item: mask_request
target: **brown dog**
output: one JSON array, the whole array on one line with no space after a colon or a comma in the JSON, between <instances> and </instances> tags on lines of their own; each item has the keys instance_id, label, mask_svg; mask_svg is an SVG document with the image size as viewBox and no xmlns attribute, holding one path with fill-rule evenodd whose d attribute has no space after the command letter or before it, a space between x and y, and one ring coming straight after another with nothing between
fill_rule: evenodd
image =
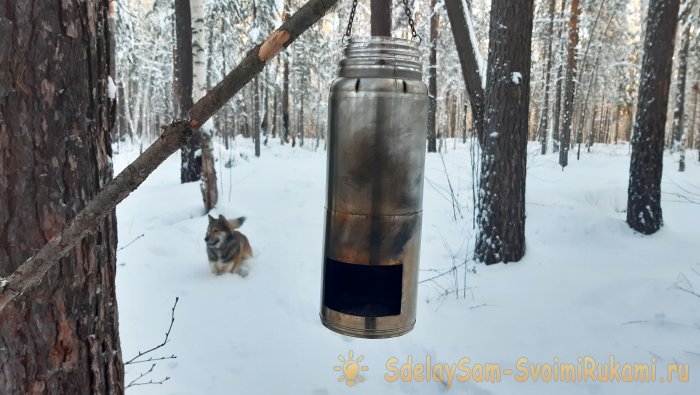
<instances>
[{"instance_id":1,"label":"brown dog","mask_svg":"<svg viewBox=\"0 0 700 395\"><path fill-rule=\"evenodd\" d=\"M237 273L243 277L247 276L247 272L240 270L240 265L243 260L252 256L252 250L247 237L237 230L245 220L245 216L229 221L222 214L216 219L209 215L209 224L205 239L210 267L212 272L219 275L225 272Z\"/></svg>"}]
</instances>

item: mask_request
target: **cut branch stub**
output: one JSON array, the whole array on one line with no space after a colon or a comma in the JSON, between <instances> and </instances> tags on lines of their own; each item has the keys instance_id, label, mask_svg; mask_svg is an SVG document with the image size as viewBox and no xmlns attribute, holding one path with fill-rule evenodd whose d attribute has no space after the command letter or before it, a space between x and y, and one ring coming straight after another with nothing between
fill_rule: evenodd
<instances>
[{"instance_id":1,"label":"cut branch stub","mask_svg":"<svg viewBox=\"0 0 700 395\"><path fill-rule=\"evenodd\" d=\"M289 40L291 36L290 33L284 30L277 30L271 34L259 48L258 57L262 62L266 62L276 56L282 51Z\"/></svg>"}]
</instances>

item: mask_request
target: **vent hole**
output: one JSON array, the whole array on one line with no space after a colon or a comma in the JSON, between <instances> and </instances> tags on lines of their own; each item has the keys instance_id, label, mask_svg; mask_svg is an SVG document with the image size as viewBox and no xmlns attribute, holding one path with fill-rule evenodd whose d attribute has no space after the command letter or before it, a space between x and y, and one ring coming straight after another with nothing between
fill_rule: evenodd
<instances>
[{"instance_id":1,"label":"vent hole","mask_svg":"<svg viewBox=\"0 0 700 395\"><path fill-rule=\"evenodd\" d=\"M359 90L360 83L360 79L358 78L356 81L355 88L355 89L356 94Z\"/></svg>"},{"instance_id":2,"label":"vent hole","mask_svg":"<svg viewBox=\"0 0 700 395\"><path fill-rule=\"evenodd\" d=\"M407 84L405 80L401 81L403 82L403 92L406 93L407 91Z\"/></svg>"}]
</instances>

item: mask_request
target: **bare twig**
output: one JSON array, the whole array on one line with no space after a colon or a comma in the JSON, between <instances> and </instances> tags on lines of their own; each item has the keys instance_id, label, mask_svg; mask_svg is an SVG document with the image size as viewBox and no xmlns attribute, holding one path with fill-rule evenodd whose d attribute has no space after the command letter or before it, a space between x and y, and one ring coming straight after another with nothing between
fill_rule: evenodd
<instances>
[{"instance_id":1,"label":"bare twig","mask_svg":"<svg viewBox=\"0 0 700 395\"><path fill-rule=\"evenodd\" d=\"M700 293L694 291L677 285L675 288L687 293L688 293L697 297L700 298Z\"/></svg>"},{"instance_id":2,"label":"bare twig","mask_svg":"<svg viewBox=\"0 0 700 395\"><path fill-rule=\"evenodd\" d=\"M437 293L436 299L440 300L454 294L457 299L460 297L459 270L464 270L463 276L462 297L466 299L467 295L467 271L475 272L475 268L468 266L470 260L470 256L473 256L473 252L469 251L465 254L461 262L458 264L458 258L461 254L465 244L469 238L463 238L458 250L455 253L438 228L438 233L442 240L445 248L451 259L452 264L449 268L443 269L430 269L422 271L436 273L436 274L428 278L419 281L419 284L428 283L437 289ZM451 277L448 281L452 283L445 286L441 285L437 280L447 276ZM432 301L429 297L428 302Z\"/></svg>"},{"instance_id":3,"label":"bare twig","mask_svg":"<svg viewBox=\"0 0 700 395\"><path fill-rule=\"evenodd\" d=\"M202 125L255 76L262 71L267 62L273 58L322 17L339 0L310 0L276 30L270 34L264 42L251 50L238 66L234 69L218 84L192 107L187 118L176 121L165 127L161 137L101 190L64 228L5 280L8 280L0 289L0 311L30 288L40 283L47 272L80 241L95 229L112 210L144 181L167 158L188 141L196 129Z\"/></svg>"},{"instance_id":4,"label":"bare twig","mask_svg":"<svg viewBox=\"0 0 700 395\"><path fill-rule=\"evenodd\" d=\"M700 293L694 291L693 286L691 282L684 273L679 273L679 277L678 281L674 284L674 288L695 296L700 298ZM699 272L692 267L690 268L696 275Z\"/></svg>"},{"instance_id":5,"label":"bare twig","mask_svg":"<svg viewBox=\"0 0 700 395\"><path fill-rule=\"evenodd\" d=\"M168 343L170 334L175 320L175 310L180 297L176 297L175 301L171 309L171 321L165 335L163 342L143 352L139 351L137 355L124 363L124 365L132 365L142 363L152 363L149 369L143 372L135 379L130 382L125 388L135 386L155 384L162 384L170 379L169 375L159 381L153 381L152 379L148 381L139 381L154 371L156 365L155 361L159 361L171 359L176 359L177 357L173 354L169 356L157 357L149 357L148 359L138 360L140 358L163 347Z\"/></svg>"},{"instance_id":6,"label":"bare twig","mask_svg":"<svg viewBox=\"0 0 700 395\"><path fill-rule=\"evenodd\" d=\"M170 378L171 377L167 376L162 380L158 381L155 381L151 380L147 382L137 383L131 384L131 386L135 386L146 385L154 384L155 385L162 384L170 379ZM128 387L129 386L125 387L128 388Z\"/></svg>"},{"instance_id":7,"label":"bare twig","mask_svg":"<svg viewBox=\"0 0 700 395\"><path fill-rule=\"evenodd\" d=\"M156 365L157 364L152 364L150 368L146 371L141 373L138 377L130 382L125 388L125 389L135 385L136 382L141 379L152 373Z\"/></svg>"},{"instance_id":8,"label":"bare twig","mask_svg":"<svg viewBox=\"0 0 700 395\"><path fill-rule=\"evenodd\" d=\"M141 234L131 241L125 245L118 249L117 248L117 252L118 252L128 247L135 242L141 238L144 237L145 234Z\"/></svg>"},{"instance_id":9,"label":"bare twig","mask_svg":"<svg viewBox=\"0 0 700 395\"><path fill-rule=\"evenodd\" d=\"M676 202L680 203L683 203L700 204L700 198L696 200L685 195L679 193L662 191L662 194L676 197L683 200L667 200L670 201Z\"/></svg>"},{"instance_id":10,"label":"bare twig","mask_svg":"<svg viewBox=\"0 0 700 395\"><path fill-rule=\"evenodd\" d=\"M452 274L455 269L461 267L466 267L467 262L462 262L464 263L457 265L459 266L452 267L434 276L419 281L419 284L436 280L447 275Z\"/></svg>"},{"instance_id":11,"label":"bare twig","mask_svg":"<svg viewBox=\"0 0 700 395\"><path fill-rule=\"evenodd\" d=\"M137 359L154 351L161 348L167 344L175 319L175 311L179 298L177 296L171 310L171 319L170 324L164 338L163 342L143 352L139 351L137 355L123 364L126 365L143 362L147 362L149 360L141 361L137 361ZM166 359L173 359L177 357L173 355L170 357L164 357L151 360Z\"/></svg>"},{"instance_id":12,"label":"bare twig","mask_svg":"<svg viewBox=\"0 0 700 395\"><path fill-rule=\"evenodd\" d=\"M155 358L151 357L145 360L139 361L134 361L129 364L149 363L148 362L160 361L164 360L177 359L176 355L173 354L169 356L159 357Z\"/></svg>"},{"instance_id":13,"label":"bare twig","mask_svg":"<svg viewBox=\"0 0 700 395\"><path fill-rule=\"evenodd\" d=\"M153 385L162 384L170 379L170 376L167 376L163 379L159 381L153 381L152 379L147 382L138 382L143 378L152 373L156 365L157 364L152 364L150 368L146 371L142 373L135 379L130 382L125 388L126 389L135 386L146 385L155 384Z\"/></svg>"},{"instance_id":14,"label":"bare twig","mask_svg":"<svg viewBox=\"0 0 700 395\"><path fill-rule=\"evenodd\" d=\"M457 219L457 214L458 212L461 219L463 216L453 188L451 182L447 169L445 164L444 157L441 152L440 156L443 168L447 181L451 197L451 202L453 210L453 215L455 222Z\"/></svg>"},{"instance_id":15,"label":"bare twig","mask_svg":"<svg viewBox=\"0 0 700 395\"><path fill-rule=\"evenodd\" d=\"M651 321L645 320L633 320L635 321L630 321L622 323L622 325L637 324L648 323Z\"/></svg>"}]
</instances>

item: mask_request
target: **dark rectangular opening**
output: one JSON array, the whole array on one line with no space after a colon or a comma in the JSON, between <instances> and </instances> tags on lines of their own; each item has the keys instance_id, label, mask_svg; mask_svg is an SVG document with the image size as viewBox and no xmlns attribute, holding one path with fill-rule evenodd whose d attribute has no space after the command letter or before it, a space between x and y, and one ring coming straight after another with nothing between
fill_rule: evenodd
<instances>
[{"instance_id":1,"label":"dark rectangular opening","mask_svg":"<svg viewBox=\"0 0 700 395\"><path fill-rule=\"evenodd\" d=\"M326 306L336 311L346 314L364 317L379 317L400 315L401 308L403 265L363 265L346 263L327 258L325 262L323 299Z\"/></svg>"}]
</instances>

